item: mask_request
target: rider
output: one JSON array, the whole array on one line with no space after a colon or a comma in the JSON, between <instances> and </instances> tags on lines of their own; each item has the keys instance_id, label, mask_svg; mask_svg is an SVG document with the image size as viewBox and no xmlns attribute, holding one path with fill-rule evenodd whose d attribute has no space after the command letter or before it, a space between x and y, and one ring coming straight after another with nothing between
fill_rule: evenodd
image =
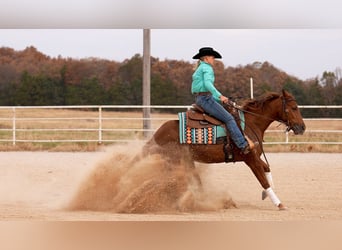
<instances>
[{"instance_id":1,"label":"rider","mask_svg":"<svg viewBox=\"0 0 342 250\"><path fill-rule=\"evenodd\" d=\"M243 154L248 154L254 146L250 145L239 129L234 118L219 102L224 103L228 103L229 99L223 95L215 88L214 83L215 79L213 67L216 58L223 58L220 54L211 47L202 47L196 55L193 56L193 59L199 59L197 68L196 69L192 76L192 82L191 91L194 95L196 104L203 108L204 111L220 120L225 123L231 137L237 147L241 150Z\"/></svg>"}]
</instances>

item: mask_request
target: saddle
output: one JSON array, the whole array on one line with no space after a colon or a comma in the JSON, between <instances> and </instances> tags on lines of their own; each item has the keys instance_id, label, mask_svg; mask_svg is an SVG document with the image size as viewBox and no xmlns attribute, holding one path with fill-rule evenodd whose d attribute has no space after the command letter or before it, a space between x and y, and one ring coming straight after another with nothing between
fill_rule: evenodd
<instances>
[{"instance_id":1,"label":"saddle","mask_svg":"<svg viewBox=\"0 0 342 250\"><path fill-rule=\"evenodd\" d=\"M224 125L225 124L221 121L213 117L206 113L205 112L201 107L195 104L192 104L192 107L186 113L186 123L188 127L195 128L208 128L208 127Z\"/></svg>"},{"instance_id":2,"label":"saddle","mask_svg":"<svg viewBox=\"0 0 342 250\"><path fill-rule=\"evenodd\" d=\"M201 107L193 103L191 109L186 112L186 121L187 127L189 127L195 129L199 129L199 130L208 128L209 129L210 129L215 126L222 126L226 132L226 135L222 141L216 143L223 143L223 149L225 156L225 162L229 162L234 161L233 146L228 132L224 123L216 118L211 116L204 111ZM211 134L211 132L208 133Z\"/></svg>"}]
</instances>

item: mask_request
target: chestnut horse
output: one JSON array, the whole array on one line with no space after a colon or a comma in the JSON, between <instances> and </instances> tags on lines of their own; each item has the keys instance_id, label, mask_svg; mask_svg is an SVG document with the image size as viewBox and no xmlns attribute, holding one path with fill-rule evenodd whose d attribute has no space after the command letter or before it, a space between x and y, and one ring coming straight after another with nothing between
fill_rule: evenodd
<instances>
[{"instance_id":1,"label":"chestnut horse","mask_svg":"<svg viewBox=\"0 0 342 250\"><path fill-rule=\"evenodd\" d=\"M243 161L247 164L254 174L264 190L263 193L263 199L268 196L276 207L282 210L286 209L272 189L273 185L272 177L269 165L260 158L263 151L262 143L265 131L273 121L278 121L286 125L288 131L292 129L295 134L303 134L305 130L305 125L295 99L291 94L284 90L280 94L271 92L266 94L260 98L246 101L242 108L245 118L245 128L244 133L255 142L255 148L247 155L242 154L236 146L233 146L234 161ZM184 157L184 152L191 152L186 156L190 161L191 167L195 167L194 162L209 163L218 163L225 162L226 158L222 144L208 145L210 144L180 144L179 139L179 120L172 120L164 123L154 134L151 139L145 146L145 154L150 153L158 148L156 152L161 153L165 156L169 157L171 161L176 161Z\"/></svg>"}]
</instances>

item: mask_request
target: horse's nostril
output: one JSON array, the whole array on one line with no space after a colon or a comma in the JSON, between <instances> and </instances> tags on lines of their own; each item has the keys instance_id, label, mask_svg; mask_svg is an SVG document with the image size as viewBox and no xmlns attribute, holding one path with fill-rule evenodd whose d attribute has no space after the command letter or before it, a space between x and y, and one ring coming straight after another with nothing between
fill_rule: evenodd
<instances>
[{"instance_id":1,"label":"horse's nostril","mask_svg":"<svg viewBox=\"0 0 342 250\"><path fill-rule=\"evenodd\" d=\"M306 128L304 124L299 126L301 127L300 128L301 134L303 134Z\"/></svg>"},{"instance_id":2,"label":"horse's nostril","mask_svg":"<svg viewBox=\"0 0 342 250\"><path fill-rule=\"evenodd\" d=\"M293 130L295 134L303 134L306 128L305 125L298 124L294 124L296 125L293 125L292 130Z\"/></svg>"}]
</instances>

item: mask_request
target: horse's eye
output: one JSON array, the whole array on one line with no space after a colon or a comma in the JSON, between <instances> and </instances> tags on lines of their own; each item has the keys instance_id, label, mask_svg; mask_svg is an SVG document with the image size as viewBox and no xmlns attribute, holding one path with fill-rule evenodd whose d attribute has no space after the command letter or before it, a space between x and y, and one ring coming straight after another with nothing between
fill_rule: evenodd
<instances>
[{"instance_id":1,"label":"horse's eye","mask_svg":"<svg viewBox=\"0 0 342 250\"><path fill-rule=\"evenodd\" d=\"M293 112L294 111L297 111L298 107L296 106L294 107L292 107Z\"/></svg>"}]
</instances>

